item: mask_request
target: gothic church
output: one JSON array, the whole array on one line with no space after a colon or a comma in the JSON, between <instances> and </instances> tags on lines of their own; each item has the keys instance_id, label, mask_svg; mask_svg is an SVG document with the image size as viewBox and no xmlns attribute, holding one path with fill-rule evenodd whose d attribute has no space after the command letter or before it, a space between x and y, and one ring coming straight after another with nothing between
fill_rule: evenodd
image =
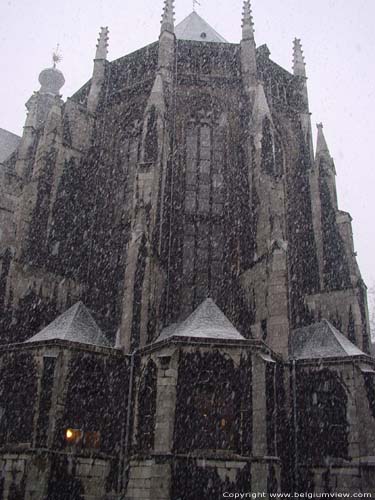
<instances>
[{"instance_id":1,"label":"gothic church","mask_svg":"<svg viewBox=\"0 0 375 500\"><path fill-rule=\"evenodd\" d=\"M375 360L371 357L366 288L356 262L350 215L338 208L335 182L336 170L320 124L314 153L305 64L300 40L294 40L292 73L272 61L267 45L256 47L250 1L244 1L241 42L229 43L195 12L175 26L173 0L165 0L159 40L111 63L107 58L109 34L107 27L100 31L91 80L64 102L59 94L65 78L56 65L40 72L40 89L30 96L22 139L0 129L0 500L199 500L217 500L238 493L302 492L375 493Z\"/></svg>"}]
</instances>

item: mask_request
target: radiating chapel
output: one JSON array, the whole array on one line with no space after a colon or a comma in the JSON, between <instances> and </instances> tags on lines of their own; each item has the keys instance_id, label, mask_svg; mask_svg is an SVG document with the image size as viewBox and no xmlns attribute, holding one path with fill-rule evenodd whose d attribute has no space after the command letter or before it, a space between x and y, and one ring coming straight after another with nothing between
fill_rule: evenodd
<instances>
[{"instance_id":1,"label":"radiating chapel","mask_svg":"<svg viewBox=\"0 0 375 500\"><path fill-rule=\"evenodd\" d=\"M306 70L300 39L294 39L292 71L286 70L272 60L268 45L256 46L250 0L243 1L242 40L229 43L194 11L175 27L173 0L165 0L159 40L115 61L108 61L109 30L101 28L90 80L65 101L60 94L66 78L55 64L39 73L40 88L30 96L22 138L0 129L0 500L215 500L239 493L307 492L312 493L375 493L375 360L371 355L366 288L357 265L350 215L339 208L336 193L336 169L320 123L314 148L308 96Z\"/></svg>"}]
</instances>

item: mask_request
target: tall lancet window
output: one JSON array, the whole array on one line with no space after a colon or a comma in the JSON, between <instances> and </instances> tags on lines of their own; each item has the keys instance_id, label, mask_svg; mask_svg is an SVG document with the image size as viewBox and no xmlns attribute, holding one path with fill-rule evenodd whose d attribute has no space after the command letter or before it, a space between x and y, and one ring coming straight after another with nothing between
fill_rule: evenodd
<instances>
[{"instance_id":1,"label":"tall lancet window","mask_svg":"<svg viewBox=\"0 0 375 500\"><path fill-rule=\"evenodd\" d=\"M184 278L183 307L187 314L209 295L215 295L214 291L220 288L220 277L222 273L223 249L223 216L224 199L223 195L224 179L223 171L224 167L224 128L219 125L210 112L200 110L197 117L188 124L186 135L185 185L184 220L184 241L183 268Z\"/></svg>"}]
</instances>

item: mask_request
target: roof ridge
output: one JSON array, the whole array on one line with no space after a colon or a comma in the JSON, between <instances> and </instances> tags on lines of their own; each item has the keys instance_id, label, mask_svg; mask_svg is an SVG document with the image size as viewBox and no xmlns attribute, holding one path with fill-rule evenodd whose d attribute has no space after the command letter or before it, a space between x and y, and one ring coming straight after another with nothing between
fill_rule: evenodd
<instances>
[{"instance_id":1,"label":"roof ridge","mask_svg":"<svg viewBox=\"0 0 375 500\"><path fill-rule=\"evenodd\" d=\"M193 11L181 21L177 25L175 29L176 39L185 40L205 42L228 43L228 41L221 35L201 16L197 12Z\"/></svg>"},{"instance_id":2,"label":"roof ridge","mask_svg":"<svg viewBox=\"0 0 375 500\"><path fill-rule=\"evenodd\" d=\"M346 354L347 354L345 349L337 337L336 333L338 332L340 335L344 335L342 333L337 330L331 322L325 318L323 318L323 321L330 330L332 332L334 340L341 350Z\"/></svg>"},{"instance_id":3,"label":"roof ridge","mask_svg":"<svg viewBox=\"0 0 375 500\"><path fill-rule=\"evenodd\" d=\"M349 343L358 350L362 352L362 350L341 332L331 323L327 320L326 320L333 334L336 341L344 351L346 353L347 353L347 349L344 344L343 346L342 340Z\"/></svg>"},{"instance_id":4,"label":"roof ridge","mask_svg":"<svg viewBox=\"0 0 375 500\"><path fill-rule=\"evenodd\" d=\"M75 304L69 309L65 312L69 312L69 310L74 310L72 315L71 316L70 321L68 321L68 325L67 326L64 330L64 335L63 333L64 338L65 338L72 326L76 318L76 317L81 305L83 305L82 302L83 301L79 301ZM74 309L75 307L75 311Z\"/></svg>"},{"instance_id":5,"label":"roof ridge","mask_svg":"<svg viewBox=\"0 0 375 500\"><path fill-rule=\"evenodd\" d=\"M224 312L220 309L212 298L206 298L185 320L179 323L171 325L163 329L157 340L163 340L174 336L189 337L212 338L227 338L240 340L244 340L244 338L234 325L227 317Z\"/></svg>"},{"instance_id":6,"label":"roof ridge","mask_svg":"<svg viewBox=\"0 0 375 500\"><path fill-rule=\"evenodd\" d=\"M6 132L6 133L14 136L20 139L23 138L17 134L13 132L8 130L1 127L0 128L0 132Z\"/></svg>"}]
</instances>

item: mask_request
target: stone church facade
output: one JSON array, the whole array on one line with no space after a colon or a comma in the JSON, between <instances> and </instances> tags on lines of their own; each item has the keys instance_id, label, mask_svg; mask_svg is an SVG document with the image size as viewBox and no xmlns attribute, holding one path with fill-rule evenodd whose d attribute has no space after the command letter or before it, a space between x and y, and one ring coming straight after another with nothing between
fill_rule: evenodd
<instances>
[{"instance_id":1,"label":"stone church facade","mask_svg":"<svg viewBox=\"0 0 375 500\"><path fill-rule=\"evenodd\" d=\"M0 166L0 500L41 499L214 500L237 493L310 492L375 493L375 362L371 355L366 289L356 262L350 215L338 209L335 182L336 170L320 124L314 153L305 66L300 40L294 40L292 73L273 62L266 44L256 48L250 2L244 1L241 43L228 43L195 12L175 27L172 0L165 0L159 41L112 62L107 61L108 28L100 32L91 80L64 102L59 94L65 78L55 66L40 73L41 88L27 101L27 116L22 139L6 137L7 157Z\"/></svg>"}]
</instances>

